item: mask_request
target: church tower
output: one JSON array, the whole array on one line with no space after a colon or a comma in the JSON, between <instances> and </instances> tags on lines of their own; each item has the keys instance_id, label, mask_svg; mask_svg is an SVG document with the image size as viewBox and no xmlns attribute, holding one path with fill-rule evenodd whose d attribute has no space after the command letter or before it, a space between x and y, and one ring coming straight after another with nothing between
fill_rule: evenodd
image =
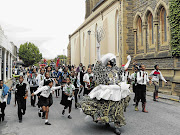
<instances>
[{"instance_id":1,"label":"church tower","mask_svg":"<svg viewBox=\"0 0 180 135\"><path fill-rule=\"evenodd\" d=\"M100 0L86 0L85 5L86 3L86 10L85 19L88 18L88 17L92 12L93 9L99 1Z\"/></svg>"}]
</instances>

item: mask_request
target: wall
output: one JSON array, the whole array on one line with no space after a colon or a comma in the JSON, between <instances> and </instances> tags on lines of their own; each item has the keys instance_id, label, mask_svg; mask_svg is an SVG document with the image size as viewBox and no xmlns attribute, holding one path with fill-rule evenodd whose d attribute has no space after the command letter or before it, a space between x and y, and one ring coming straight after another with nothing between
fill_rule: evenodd
<instances>
[{"instance_id":1,"label":"wall","mask_svg":"<svg viewBox=\"0 0 180 135\"><path fill-rule=\"evenodd\" d=\"M102 27L105 33L105 36L101 43L101 55L103 55L107 53L111 53L115 54L116 38L116 14L119 9L119 5L120 5L118 1L111 0L106 2L109 3L115 2L112 5L105 10L100 15L98 10L105 9L108 4L106 4L102 5L100 9L96 10L95 12L90 15L90 17L95 16L96 16L93 20L89 21L89 23L83 26L84 27L78 31L80 32L77 32L71 36L71 41L70 39L71 45L71 64L79 65L80 62L81 62L85 64L83 65L88 66L89 62L89 38L88 31L91 30L90 41L90 62L91 64L95 64L97 60L96 43L97 45L96 36L95 38L96 33L96 29L97 30ZM82 53L78 54L79 50ZM80 57L80 61L77 59ZM76 48L80 47L80 49L78 49Z\"/></svg>"}]
</instances>

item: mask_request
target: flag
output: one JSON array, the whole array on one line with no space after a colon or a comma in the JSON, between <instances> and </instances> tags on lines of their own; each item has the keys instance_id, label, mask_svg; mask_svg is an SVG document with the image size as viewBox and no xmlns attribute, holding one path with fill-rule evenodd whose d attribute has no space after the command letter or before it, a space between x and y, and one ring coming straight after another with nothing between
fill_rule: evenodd
<instances>
[{"instance_id":1,"label":"flag","mask_svg":"<svg viewBox=\"0 0 180 135\"><path fill-rule=\"evenodd\" d=\"M60 61L58 57L56 64L56 67L60 66L59 65L59 61Z\"/></svg>"}]
</instances>

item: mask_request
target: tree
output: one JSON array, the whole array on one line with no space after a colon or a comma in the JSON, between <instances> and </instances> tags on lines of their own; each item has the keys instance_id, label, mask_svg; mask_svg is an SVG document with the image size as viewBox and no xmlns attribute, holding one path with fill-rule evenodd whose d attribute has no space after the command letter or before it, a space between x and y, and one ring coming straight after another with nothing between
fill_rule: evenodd
<instances>
[{"instance_id":1,"label":"tree","mask_svg":"<svg viewBox=\"0 0 180 135\"><path fill-rule=\"evenodd\" d=\"M39 48L32 43L28 42L30 43L27 42L25 43L20 45L19 52L19 58L22 59L25 65L26 67L27 65L27 67L39 62L42 58L42 53L40 53Z\"/></svg>"},{"instance_id":2,"label":"tree","mask_svg":"<svg viewBox=\"0 0 180 135\"><path fill-rule=\"evenodd\" d=\"M171 0L170 3L170 14L169 18L171 31L171 40L172 54L173 56L180 57L180 0Z\"/></svg>"},{"instance_id":3,"label":"tree","mask_svg":"<svg viewBox=\"0 0 180 135\"><path fill-rule=\"evenodd\" d=\"M66 55L58 55L54 60L55 64L56 63L58 58L60 59L60 64L64 64L65 63L66 65L67 57Z\"/></svg>"}]
</instances>

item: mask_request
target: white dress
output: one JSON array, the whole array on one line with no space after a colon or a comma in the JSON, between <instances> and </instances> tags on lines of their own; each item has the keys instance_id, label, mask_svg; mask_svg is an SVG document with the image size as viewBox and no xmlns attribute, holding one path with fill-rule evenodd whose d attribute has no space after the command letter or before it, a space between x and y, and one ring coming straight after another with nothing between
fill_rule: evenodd
<instances>
[{"instance_id":1,"label":"white dress","mask_svg":"<svg viewBox=\"0 0 180 135\"><path fill-rule=\"evenodd\" d=\"M120 82L119 74L120 75L118 70L114 68L108 67L104 68L105 70L106 68L106 77L102 77L102 79L106 80L106 83L109 85L101 84L100 84L93 89L89 94L88 96L92 99L95 98L98 100L105 99L103 100L120 101L122 99L123 99L130 95L130 84L128 84L125 82ZM97 78L100 79L100 78L101 77Z\"/></svg>"},{"instance_id":2,"label":"white dress","mask_svg":"<svg viewBox=\"0 0 180 135\"><path fill-rule=\"evenodd\" d=\"M89 94L89 95L91 99L96 98L98 100L102 99L107 100L115 101L119 101L124 98L130 95L130 93L131 93L129 89L130 87L130 85L123 82L122 82L118 85L99 85L92 90Z\"/></svg>"}]
</instances>

